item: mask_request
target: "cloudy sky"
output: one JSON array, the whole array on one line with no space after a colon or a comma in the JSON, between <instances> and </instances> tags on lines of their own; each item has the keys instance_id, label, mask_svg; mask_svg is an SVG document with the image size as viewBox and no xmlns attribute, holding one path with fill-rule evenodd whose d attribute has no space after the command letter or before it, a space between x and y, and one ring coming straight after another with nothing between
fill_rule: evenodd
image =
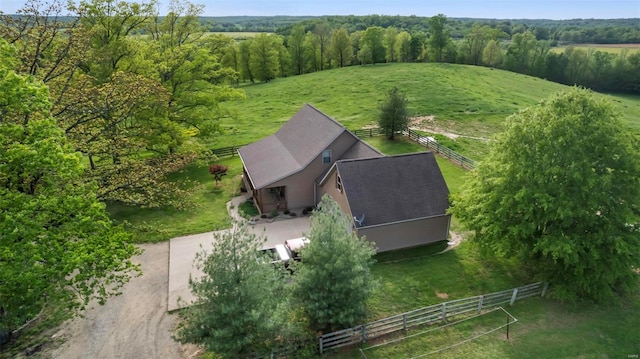
<instances>
[{"instance_id":1,"label":"cloudy sky","mask_svg":"<svg viewBox=\"0 0 640 359\"><path fill-rule=\"evenodd\" d=\"M312 0L192 0L193 3L205 5L204 16L258 15L264 16L275 15L366 15L371 14L432 16L441 13L449 17L516 19L526 18L531 19L617 18L640 18L640 0ZM25 0L0 0L0 11L7 13L15 13L23 4ZM160 0L161 6L168 4L170 0Z\"/></svg>"}]
</instances>

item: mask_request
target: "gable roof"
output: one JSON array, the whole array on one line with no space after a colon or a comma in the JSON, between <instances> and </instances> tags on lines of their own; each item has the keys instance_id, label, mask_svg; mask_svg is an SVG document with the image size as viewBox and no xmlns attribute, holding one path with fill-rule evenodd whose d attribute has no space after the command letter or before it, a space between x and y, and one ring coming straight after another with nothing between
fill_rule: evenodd
<instances>
[{"instance_id":1,"label":"gable roof","mask_svg":"<svg viewBox=\"0 0 640 359\"><path fill-rule=\"evenodd\" d=\"M259 141L240 148L238 152L254 188L259 189L297 172L303 169L338 137L344 132L349 132L346 128L311 105L306 104L274 134Z\"/></svg>"},{"instance_id":2,"label":"gable roof","mask_svg":"<svg viewBox=\"0 0 640 359\"><path fill-rule=\"evenodd\" d=\"M449 191L443 176L432 152L423 152L411 154L363 159L339 161L334 165L341 178L343 189L353 216L361 217L364 213L363 227L417 219L441 215L445 215L449 206L448 199Z\"/></svg>"}]
</instances>

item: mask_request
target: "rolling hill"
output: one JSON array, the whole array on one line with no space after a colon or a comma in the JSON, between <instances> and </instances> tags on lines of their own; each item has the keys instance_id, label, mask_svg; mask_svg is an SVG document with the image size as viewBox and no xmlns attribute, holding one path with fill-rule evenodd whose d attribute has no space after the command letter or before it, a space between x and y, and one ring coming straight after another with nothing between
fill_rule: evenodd
<instances>
[{"instance_id":1,"label":"rolling hill","mask_svg":"<svg viewBox=\"0 0 640 359\"><path fill-rule=\"evenodd\" d=\"M465 65L424 63L399 63L349 67L278 79L269 82L242 86L247 95L245 100L227 104L234 114L233 118L222 120L221 124L226 134L216 139L210 146L219 147L248 143L259 139L274 132L296 112L304 103L310 103L351 129L356 129L375 124L378 102L384 100L389 89L394 86L405 92L409 100L409 108L415 116L434 116L433 126L455 133L475 137L487 137L500 130L500 125L507 116L532 105L567 86L524 75L501 70ZM634 96L602 95L608 97L617 105L634 132L640 134L640 97ZM477 144L462 145L461 152L473 156L475 151L466 148L476 148Z\"/></svg>"}]
</instances>

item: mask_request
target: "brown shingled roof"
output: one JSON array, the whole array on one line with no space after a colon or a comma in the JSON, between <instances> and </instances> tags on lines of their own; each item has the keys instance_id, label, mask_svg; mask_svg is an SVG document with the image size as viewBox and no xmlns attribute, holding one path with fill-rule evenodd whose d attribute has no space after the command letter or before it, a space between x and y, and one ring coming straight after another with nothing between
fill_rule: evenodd
<instances>
[{"instance_id":1,"label":"brown shingled roof","mask_svg":"<svg viewBox=\"0 0 640 359\"><path fill-rule=\"evenodd\" d=\"M430 151L412 154L340 161L334 163L341 178L342 183L352 214L358 217L365 215L363 226L369 226L435 216L446 214L449 205L448 200L449 190L434 156Z\"/></svg>"},{"instance_id":2,"label":"brown shingled roof","mask_svg":"<svg viewBox=\"0 0 640 359\"><path fill-rule=\"evenodd\" d=\"M250 180L255 188L262 188L303 169L341 134L348 130L340 124L311 105L306 104L287 122L274 134L259 141L240 148L238 152L248 173Z\"/></svg>"}]
</instances>

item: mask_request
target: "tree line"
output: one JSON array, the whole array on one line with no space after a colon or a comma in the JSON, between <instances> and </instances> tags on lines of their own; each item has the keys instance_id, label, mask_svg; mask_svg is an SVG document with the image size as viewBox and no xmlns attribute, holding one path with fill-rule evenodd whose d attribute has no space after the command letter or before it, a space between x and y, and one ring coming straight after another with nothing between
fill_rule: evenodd
<instances>
[{"instance_id":1,"label":"tree line","mask_svg":"<svg viewBox=\"0 0 640 359\"><path fill-rule=\"evenodd\" d=\"M594 49L582 49L569 46L559 52L552 50L553 41L544 32L527 30L522 33L509 34L500 27L474 23L466 34L460 39L456 40L452 37L450 20L441 14L429 19L429 32L411 32L394 27L370 26L363 30L350 31L345 27L334 27L327 19L296 24L282 34L263 34L229 45L222 59L223 64L232 68L239 74L239 80L254 82L347 66L400 62L441 62L476 65L502 69L538 77L565 84L585 86L599 91L640 93L640 51L623 50L616 54Z\"/></svg>"},{"instance_id":2,"label":"tree line","mask_svg":"<svg viewBox=\"0 0 640 359\"><path fill-rule=\"evenodd\" d=\"M509 20L493 19L449 18L449 27L453 38L460 39L472 29L473 25L477 23L500 29L510 36L528 31L532 31L541 40L551 40L562 44L573 43L640 43L640 26L637 19L584 19L562 20L527 19L513 19ZM372 26L392 27L412 33L429 31L429 17L409 16L394 16L373 14L364 16L349 15L345 16L243 16L221 17L200 17L203 23L210 32L273 32L287 36L294 25L301 23L306 26L319 21L326 21L334 28L344 27L349 32L360 31Z\"/></svg>"}]
</instances>

